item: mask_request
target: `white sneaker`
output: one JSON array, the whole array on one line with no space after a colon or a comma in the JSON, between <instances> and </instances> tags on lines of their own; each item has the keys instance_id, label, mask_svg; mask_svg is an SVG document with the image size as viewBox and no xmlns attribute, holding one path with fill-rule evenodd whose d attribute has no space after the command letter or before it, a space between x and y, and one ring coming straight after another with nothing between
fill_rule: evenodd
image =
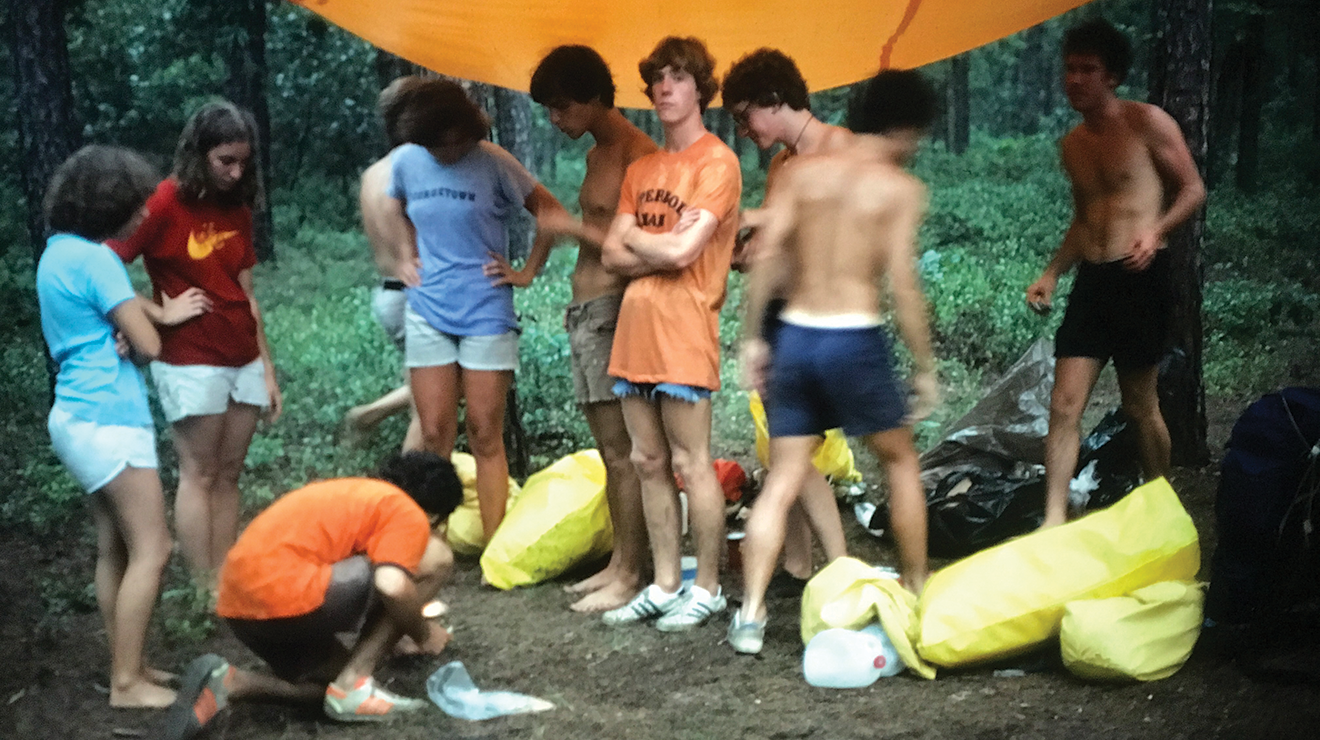
<instances>
[{"instance_id":1,"label":"white sneaker","mask_svg":"<svg viewBox=\"0 0 1320 740\"><path fill-rule=\"evenodd\" d=\"M740 609L734 613L727 632L727 641L736 652L743 654L759 654L763 648L766 620L756 621L744 620Z\"/></svg>"},{"instance_id":2,"label":"white sneaker","mask_svg":"<svg viewBox=\"0 0 1320 740\"><path fill-rule=\"evenodd\" d=\"M721 588L713 595L705 589L695 585L690 588L686 597L676 608L670 611L657 621L656 626L660 631L669 632L687 631L701 625L712 616L724 610L727 604Z\"/></svg>"},{"instance_id":3,"label":"white sneaker","mask_svg":"<svg viewBox=\"0 0 1320 740\"><path fill-rule=\"evenodd\" d=\"M629 624L668 614L682 603L685 593L682 588L673 593L666 593L657 585L651 584L625 605L605 612L601 617L606 624L614 626Z\"/></svg>"}]
</instances>

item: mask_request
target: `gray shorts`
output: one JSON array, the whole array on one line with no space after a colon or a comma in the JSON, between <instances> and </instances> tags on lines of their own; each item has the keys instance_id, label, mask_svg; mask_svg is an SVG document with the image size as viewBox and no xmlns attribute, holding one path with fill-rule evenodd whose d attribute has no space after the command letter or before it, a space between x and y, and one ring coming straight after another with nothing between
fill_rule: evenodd
<instances>
[{"instance_id":1,"label":"gray shorts","mask_svg":"<svg viewBox=\"0 0 1320 740\"><path fill-rule=\"evenodd\" d=\"M417 368L443 366L457 363L461 368L476 371L516 371L518 367L518 332L512 331L496 335L461 336L439 331L408 306L405 319L406 331L405 364L408 368Z\"/></svg>"},{"instance_id":2,"label":"gray shorts","mask_svg":"<svg viewBox=\"0 0 1320 740\"><path fill-rule=\"evenodd\" d=\"M568 306L565 316L565 327L568 333L571 359L571 369L576 400L580 404L591 404L618 400L612 390L615 380L608 375L610 356L623 294L611 294Z\"/></svg>"},{"instance_id":3,"label":"gray shorts","mask_svg":"<svg viewBox=\"0 0 1320 740\"><path fill-rule=\"evenodd\" d=\"M373 316L399 351L403 353L405 342L405 314L407 306L406 294L402 282L394 279L387 279L374 289L372 295L372 306Z\"/></svg>"}]
</instances>

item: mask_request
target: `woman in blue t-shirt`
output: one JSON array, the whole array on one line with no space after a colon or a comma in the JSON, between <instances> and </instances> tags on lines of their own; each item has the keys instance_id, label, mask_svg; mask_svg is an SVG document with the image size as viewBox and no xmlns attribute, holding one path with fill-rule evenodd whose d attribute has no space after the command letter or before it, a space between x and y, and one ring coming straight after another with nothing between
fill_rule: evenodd
<instances>
[{"instance_id":1,"label":"woman in blue t-shirt","mask_svg":"<svg viewBox=\"0 0 1320 740\"><path fill-rule=\"evenodd\" d=\"M159 579L171 549L158 473L154 432L142 375L126 354L147 362L160 352L161 340L153 324L175 325L200 314L210 307L206 294L194 289L158 306L135 295L123 263L101 240L131 233L145 215L144 203L160 179L141 157L125 149L91 145L78 151L55 171L44 202L45 218L53 233L38 263L36 282L43 335L59 368L48 426L55 454L89 494L97 527L98 551L95 586L111 653L110 705L117 707L162 707L170 705L176 693L160 684L170 676L145 666L142 646L159 587Z\"/></svg>"},{"instance_id":2,"label":"woman in blue t-shirt","mask_svg":"<svg viewBox=\"0 0 1320 740\"><path fill-rule=\"evenodd\" d=\"M390 201L416 229L416 248L409 239L396 245L398 276L408 287L405 356L425 447L448 459L456 440L458 401L465 397L467 442L476 461L478 494L485 538L489 539L503 518L507 497L508 466L503 439L506 394L518 364L517 327L511 288L527 286L546 259L553 238L540 228L524 267L518 271L509 264L507 222L525 209L541 222L567 217L558 201L509 153L487 140L489 121L456 83L435 78L406 89L397 125L404 144L391 153Z\"/></svg>"}]
</instances>

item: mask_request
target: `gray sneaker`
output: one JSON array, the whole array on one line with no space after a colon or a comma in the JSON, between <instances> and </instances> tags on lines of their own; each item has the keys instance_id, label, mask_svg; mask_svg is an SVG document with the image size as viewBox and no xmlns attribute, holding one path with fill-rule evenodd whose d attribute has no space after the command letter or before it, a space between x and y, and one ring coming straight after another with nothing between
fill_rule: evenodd
<instances>
[{"instance_id":1,"label":"gray sneaker","mask_svg":"<svg viewBox=\"0 0 1320 740\"><path fill-rule=\"evenodd\" d=\"M722 592L722 588L713 595L702 587L693 585L681 604L658 620L656 626L660 631L669 632L687 631L701 625L712 616L724 610L728 604Z\"/></svg>"},{"instance_id":2,"label":"gray sneaker","mask_svg":"<svg viewBox=\"0 0 1320 740\"><path fill-rule=\"evenodd\" d=\"M741 609L734 613L727 631L727 641L737 653L750 655L759 654L763 647L766 621L752 621L743 619Z\"/></svg>"},{"instance_id":3,"label":"gray sneaker","mask_svg":"<svg viewBox=\"0 0 1320 740\"><path fill-rule=\"evenodd\" d=\"M605 612L601 619L607 624L613 626L630 624L669 614L683 602L685 593L682 588L673 593L666 593L657 585L651 584L625 605Z\"/></svg>"}]
</instances>

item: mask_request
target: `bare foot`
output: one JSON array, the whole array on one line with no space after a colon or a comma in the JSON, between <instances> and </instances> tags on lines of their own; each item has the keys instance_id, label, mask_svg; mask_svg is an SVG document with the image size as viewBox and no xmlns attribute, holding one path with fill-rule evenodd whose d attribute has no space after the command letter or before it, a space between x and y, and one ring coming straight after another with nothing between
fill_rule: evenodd
<instances>
[{"instance_id":1,"label":"bare foot","mask_svg":"<svg viewBox=\"0 0 1320 740\"><path fill-rule=\"evenodd\" d=\"M606 586L588 594L571 605L569 609L581 613L595 613L607 611L627 604L639 591L638 584L634 582L615 581Z\"/></svg>"},{"instance_id":2,"label":"bare foot","mask_svg":"<svg viewBox=\"0 0 1320 740\"><path fill-rule=\"evenodd\" d=\"M147 680L156 684L168 684L177 683L179 676L174 673L152 667L147 666L143 668L143 673Z\"/></svg>"},{"instance_id":3,"label":"bare foot","mask_svg":"<svg viewBox=\"0 0 1320 740\"><path fill-rule=\"evenodd\" d=\"M615 582L619 577L608 567L594 575L577 583L563 586L564 592L573 595L582 595L591 593L601 589Z\"/></svg>"},{"instance_id":4,"label":"bare foot","mask_svg":"<svg viewBox=\"0 0 1320 740\"><path fill-rule=\"evenodd\" d=\"M341 445L351 448L362 446L367 440L374 427L365 423L364 416L364 407L360 406L351 409L346 413L341 426L339 440Z\"/></svg>"},{"instance_id":5,"label":"bare foot","mask_svg":"<svg viewBox=\"0 0 1320 740\"><path fill-rule=\"evenodd\" d=\"M109 706L116 708L162 708L169 707L174 701L177 693L172 690L149 681L144 678L132 684L111 689Z\"/></svg>"}]
</instances>

